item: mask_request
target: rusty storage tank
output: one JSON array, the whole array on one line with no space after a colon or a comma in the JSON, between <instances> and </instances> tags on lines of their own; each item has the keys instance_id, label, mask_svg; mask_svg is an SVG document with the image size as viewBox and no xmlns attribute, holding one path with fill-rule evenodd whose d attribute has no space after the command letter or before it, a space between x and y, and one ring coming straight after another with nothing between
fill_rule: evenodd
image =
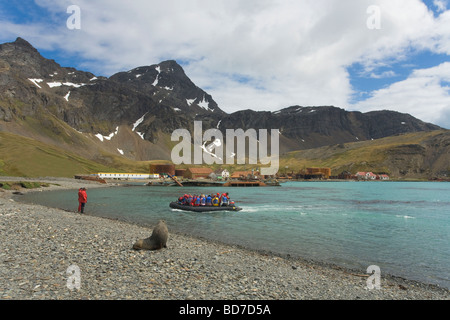
<instances>
[{"instance_id":1,"label":"rusty storage tank","mask_svg":"<svg viewBox=\"0 0 450 320\"><path fill-rule=\"evenodd\" d=\"M150 174L162 174L167 173L165 174L175 175L175 165L169 164L151 164L150 167Z\"/></svg>"},{"instance_id":2,"label":"rusty storage tank","mask_svg":"<svg viewBox=\"0 0 450 320\"><path fill-rule=\"evenodd\" d=\"M175 176L179 177L183 177L186 170L187 169L175 169Z\"/></svg>"}]
</instances>

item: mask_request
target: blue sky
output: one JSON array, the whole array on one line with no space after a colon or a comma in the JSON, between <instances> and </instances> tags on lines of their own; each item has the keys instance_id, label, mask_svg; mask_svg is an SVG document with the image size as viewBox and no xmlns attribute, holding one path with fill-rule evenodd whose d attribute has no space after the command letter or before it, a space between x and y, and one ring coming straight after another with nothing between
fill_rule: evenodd
<instances>
[{"instance_id":1,"label":"blue sky","mask_svg":"<svg viewBox=\"0 0 450 320\"><path fill-rule=\"evenodd\" d=\"M0 43L14 41L19 35L38 49L44 57L52 59L63 65L105 76L140 66L156 64L164 60L175 59L181 64L193 82L210 93L225 112L247 109L275 111L293 105L311 106L332 105L349 110L367 111L385 109L408 113L425 121L450 128L450 13L448 0L318 0L314 1L282 0L168 0L163 2L154 0L136 0L129 2L118 0L59 0L16 0L0 2ZM80 29L69 29L66 24L71 15L66 9L75 4L80 10Z\"/></svg>"},{"instance_id":2,"label":"blue sky","mask_svg":"<svg viewBox=\"0 0 450 320\"><path fill-rule=\"evenodd\" d=\"M363 66L359 63L352 64L348 69L351 84L355 91L355 94L351 102L357 102L368 98L374 90L385 88L393 83L406 80L416 68L429 68L450 61L448 54L437 54L427 50L425 51L413 51L408 54L408 58L404 61L400 61L383 66L381 66L372 72L369 73L365 72Z\"/></svg>"}]
</instances>

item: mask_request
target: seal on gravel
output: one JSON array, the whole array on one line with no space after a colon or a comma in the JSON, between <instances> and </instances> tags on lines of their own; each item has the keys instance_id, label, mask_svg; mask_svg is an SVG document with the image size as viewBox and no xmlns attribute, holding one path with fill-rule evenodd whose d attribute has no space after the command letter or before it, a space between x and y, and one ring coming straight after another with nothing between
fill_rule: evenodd
<instances>
[{"instance_id":1,"label":"seal on gravel","mask_svg":"<svg viewBox=\"0 0 450 320\"><path fill-rule=\"evenodd\" d=\"M167 248L166 244L168 237L168 231L167 226L164 220L160 220L153 230L153 231L150 237L145 239L141 239L135 242L132 249L139 250L143 249L148 250L158 250L163 248Z\"/></svg>"}]
</instances>

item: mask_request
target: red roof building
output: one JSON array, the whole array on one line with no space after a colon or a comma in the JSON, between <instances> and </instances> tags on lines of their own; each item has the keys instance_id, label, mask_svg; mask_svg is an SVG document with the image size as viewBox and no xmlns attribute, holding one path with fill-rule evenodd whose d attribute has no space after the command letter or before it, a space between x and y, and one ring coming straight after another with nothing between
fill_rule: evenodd
<instances>
[{"instance_id":1,"label":"red roof building","mask_svg":"<svg viewBox=\"0 0 450 320\"><path fill-rule=\"evenodd\" d=\"M357 179L364 180L375 180L377 177L378 176L371 172L357 172L356 175Z\"/></svg>"},{"instance_id":2,"label":"red roof building","mask_svg":"<svg viewBox=\"0 0 450 320\"><path fill-rule=\"evenodd\" d=\"M192 179L204 178L208 178L211 173L213 173L213 170L209 168L188 168L184 173L183 177L185 178Z\"/></svg>"}]
</instances>

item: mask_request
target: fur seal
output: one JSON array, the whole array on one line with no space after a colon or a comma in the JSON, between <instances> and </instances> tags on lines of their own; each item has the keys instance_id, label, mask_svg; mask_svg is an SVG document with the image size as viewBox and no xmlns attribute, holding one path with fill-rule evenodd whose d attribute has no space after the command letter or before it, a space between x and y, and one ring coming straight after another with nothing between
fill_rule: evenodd
<instances>
[{"instance_id":1,"label":"fur seal","mask_svg":"<svg viewBox=\"0 0 450 320\"><path fill-rule=\"evenodd\" d=\"M168 231L167 226L164 220L160 220L154 228L152 233L150 237L145 239L141 239L135 242L132 249L139 250L143 249L148 250L157 250L168 247L166 245L168 237Z\"/></svg>"}]
</instances>

